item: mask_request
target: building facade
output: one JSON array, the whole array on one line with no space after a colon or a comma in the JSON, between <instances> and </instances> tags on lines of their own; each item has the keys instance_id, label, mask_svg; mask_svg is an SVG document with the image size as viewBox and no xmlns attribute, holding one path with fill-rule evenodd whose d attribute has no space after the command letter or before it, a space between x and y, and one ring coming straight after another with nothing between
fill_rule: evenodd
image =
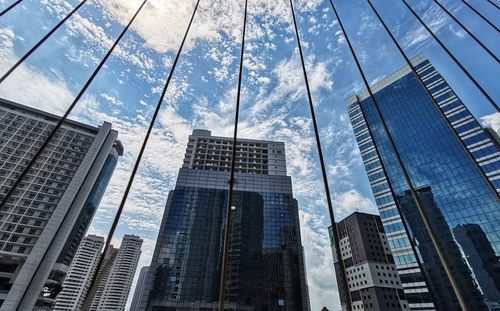
<instances>
[{"instance_id":1,"label":"building facade","mask_svg":"<svg viewBox=\"0 0 500 311\"><path fill-rule=\"evenodd\" d=\"M62 285L62 289L56 298L53 310L56 311L78 311L82 309L83 303L87 295L93 277L94 277L104 244L104 238L99 236L91 235L87 235L81 242Z\"/></svg>"},{"instance_id":2,"label":"building facade","mask_svg":"<svg viewBox=\"0 0 500 311\"><path fill-rule=\"evenodd\" d=\"M145 287L149 266L145 266L141 268L137 283L135 289L130 309L130 311L134 311L139 310L144 294Z\"/></svg>"},{"instance_id":3,"label":"building facade","mask_svg":"<svg viewBox=\"0 0 500 311\"><path fill-rule=\"evenodd\" d=\"M106 265L103 264L102 278L98 279L97 291L93 296L92 303L90 307L90 311L105 311L109 310L120 311L124 311L132 283L141 253L141 249L143 241L140 237L133 235L124 235L120 247L117 251L112 248L108 257L108 261Z\"/></svg>"},{"instance_id":4,"label":"building facade","mask_svg":"<svg viewBox=\"0 0 500 311\"><path fill-rule=\"evenodd\" d=\"M287 176L284 143L279 142L238 139L236 158L235 187L229 238L227 274L225 293L225 305L232 310L309 310L309 301L305 277L303 252L300 236L297 201L293 198L291 178ZM210 131L194 130L190 136L183 165L179 173L175 189L170 191L148 275L143 299L139 310L216 310L218 306L224 224L227 202L229 173L232 154L232 139L212 136Z\"/></svg>"},{"instance_id":5,"label":"building facade","mask_svg":"<svg viewBox=\"0 0 500 311\"><path fill-rule=\"evenodd\" d=\"M409 308L389 245L380 217L376 215L355 212L344 219L337 224L340 242L342 260L345 265L347 287L350 293L344 293L345 284L341 283L344 277L340 275L340 268L333 241L333 235L330 234L333 255L338 287L341 292L341 297L342 310L347 310L347 299L351 302L352 310L379 311L394 311L409 310ZM329 227L330 233L333 227Z\"/></svg>"},{"instance_id":6,"label":"building facade","mask_svg":"<svg viewBox=\"0 0 500 311\"><path fill-rule=\"evenodd\" d=\"M13 193L0 212L0 310L32 310L38 299L47 300L52 303L73 257L106 188L123 148L117 137L118 133L111 129L110 123L104 123L97 128L73 121L67 120L32 168ZM0 194L0 199L7 192L59 120L57 116L4 100L0 100ZM59 271L60 278L49 284L45 284L53 270ZM45 286L45 295L39 296Z\"/></svg>"},{"instance_id":7,"label":"building facade","mask_svg":"<svg viewBox=\"0 0 500 311\"><path fill-rule=\"evenodd\" d=\"M420 55L411 60L424 84L423 86L407 65L371 87L380 109L380 113L367 92L346 99L349 115L383 224L406 295L411 310L460 310L459 302L452 286L453 281L470 310L496 310L500 305L498 282L492 281L498 276L499 265L494 266L483 263L479 254L487 254L491 260L497 262L500 254L500 201L498 195L500 183L500 150L491 133L487 132L472 115L439 73L425 57ZM476 250L471 247L470 228L476 232L481 232L481 243L476 244ZM450 267L454 280L448 278L444 264ZM444 258L444 263L433 243L434 237ZM394 141L397 151L391 147L390 138ZM382 120L386 123L389 133L385 131ZM430 230L425 229L426 219Z\"/></svg>"}]
</instances>

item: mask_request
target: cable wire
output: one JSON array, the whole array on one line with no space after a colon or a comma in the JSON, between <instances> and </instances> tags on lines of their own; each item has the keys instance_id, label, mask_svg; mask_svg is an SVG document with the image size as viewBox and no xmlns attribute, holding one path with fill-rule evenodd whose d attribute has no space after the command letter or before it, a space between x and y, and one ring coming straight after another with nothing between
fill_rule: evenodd
<instances>
[{"instance_id":1,"label":"cable wire","mask_svg":"<svg viewBox=\"0 0 500 311\"><path fill-rule=\"evenodd\" d=\"M439 0L433 0L447 15L451 18L475 41L479 45L493 58L497 61L498 64L499 60L495 54L477 38L472 32L455 17L448 9L441 4Z\"/></svg>"},{"instance_id":2,"label":"cable wire","mask_svg":"<svg viewBox=\"0 0 500 311\"><path fill-rule=\"evenodd\" d=\"M490 21L482 14L471 5L465 0L461 0L467 7L475 13L488 24L498 32L500 32L500 29Z\"/></svg>"},{"instance_id":3,"label":"cable wire","mask_svg":"<svg viewBox=\"0 0 500 311\"><path fill-rule=\"evenodd\" d=\"M228 248L230 232L230 224L232 209L233 191L235 182L234 177L235 171L236 157L237 135L239 116L241 93L243 70L246 31L247 17L248 0L245 0L244 15L242 37L240 56L239 71L236 102L233 140L231 164L231 169L230 174L226 213L225 226L223 242L223 253L219 294L219 306L218 310L224 310L225 296L225 284L228 259Z\"/></svg>"},{"instance_id":4,"label":"cable wire","mask_svg":"<svg viewBox=\"0 0 500 311\"><path fill-rule=\"evenodd\" d=\"M72 103L63 116L59 120L55 127L51 131L47 138L30 161L14 184L0 203L0 208L4 207L10 197L35 163L38 159L56 133L61 127L78 102L90 85L114 50L125 34L148 0L144 0L134 14L106 54L94 71ZM23 299L26 293L24 292L21 299ZM40 261L42 261L46 254L44 254ZM60 231L58 227L57 232ZM36 275L35 272L32 276Z\"/></svg>"},{"instance_id":5,"label":"cable wire","mask_svg":"<svg viewBox=\"0 0 500 311\"><path fill-rule=\"evenodd\" d=\"M112 223L110 230L108 234L103 252L95 271L96 271L89 288L89 293L93 287L96 286L95 282L97 274L102 264L104 256L109 248L115 231L121 216L124 206L126 202L136 174L142 159L144 152L153 129L163 101L177 65L195 16L199 6L200 0L197 0L195 7L184 35L167 78L154 112L144 139L137 157L122 198ZM85 304L89 302L86 300Z\"/></svg>"},{"instance_id":6,"label":"cable wire","mask_svg":"<svg viewBox=\"0 0 500 311\"><path fill-rule=\"evenodd\" d=\"M61 20L41 39L28 51L0 78L0 84L19 66L35 51L55 32L76 12L87 2L87 0L83 0L71 11Z\"/></svg>"},{"instance_id":7,"label":"cable wire","mask_svg":"<svg viewBox=\"0 0 500 311\"><path fill-rule=\"evenodd\" d=\"M402 172L411 194L415 201L415 205L416 205L425 227L431 238L434 247L449 279L455 293L458 301L463 311L468 311L468 308L455 281L454 276L445 258L443 253L439 247L439 243L433 231L429 221L421 204L410 177L403 162L394 140L384 119L378 103L370 87L363 69L356 54L338 13L332 0L329 0L334 11L335 15L344 34L348 45L364 84L375 107L379 118L380 119L392 149L395 153L398 164ZM361 104L359 104L363 114L366 115Z\"/></svg>"},{"instance_id":8,"label":"cable wire","mask_svg":"<svg viewBox=\"0 0 500 311\"><path fill-rule=\"evenodd\" d=\"M498 105L486 91L477 81L470 73L461 63L450 51L438 37L434 33L424 21L420 17L409 4L407 0L402 0L402 1L408 9L420 23L428 32L441 47L446 53L455 63L462 71L473 83L486 98L497 111L500 111L500 107Z\"/></svg>"},{"instance_id":9,"label":"cable wire","mask_svg":"<svg viewBox=\"0 0 500 311\"><path fill-rule=\"evenodd\" d=\"M307 94L310 110L311 118L313 125L319 158L323 181L327 202L329 214L332 226L332 232L334 240L336 255L339 264L340 276L343 280L342 282L346 295L350 297L350 291L347 282L347 277L343 260L342 260L339 235L331 198L325 163L322 150L320 136L316 119L312 96L309 84L307 72L303 54L301 41L294 10L293 0L290 0L290 4L294 26L301 62ZM351 299L349 298L346 300L346 304L347 311L352 311Z\"/></svg>"},{"instance_id":10,"label":"cable wire","mask_svg":"<svg viewBox=\"0 0 500 311\"><path fill-rule=\"evenodd\" d=\"M500 7L495 3L491 0L486 0L491 4L495 7L495 8L500 9Z\"/></svg>"},{"instance_id":11,"label":"cable wire","mask_svg":"<svg viewBox=\"0 0 500 311\"><path fill-rule=\"evenodd\" d=\"M24 0L18 0L16 1L9 6L4 9L4 10L0 12L0 17L7 13L8 12L12 9L17 5L23 1Z\"/></svg>"}]
</instances>

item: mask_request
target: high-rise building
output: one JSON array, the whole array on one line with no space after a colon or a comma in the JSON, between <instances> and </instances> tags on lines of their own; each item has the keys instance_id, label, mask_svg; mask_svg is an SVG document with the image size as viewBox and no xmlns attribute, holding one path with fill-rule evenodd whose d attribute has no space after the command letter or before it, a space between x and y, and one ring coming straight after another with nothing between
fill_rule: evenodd
<instances>
[{"instance_id":1,"label":"high-rise building","mask_svg":"<svg viewBox=\"0 0 500 311\"><path fill-rule=\"evenodd\" d=\"M342 306L342 310L347 310L347 300L351 302L352 310L391 311L409 310L409 308L389 245L380 217L376 215L355 212L344 219L337 224L339 234L341 259L345 266L345 277L340 274L340 266L333 241L332 226L329 229L335 268ZM344 279L350 292L345 293Z\"/></svg>"},{"instance_id":2,"label":"high-rise building","mask_svg":"<svg viewBox=\"0 0 500 311\"><path fill-rule=\"evenodd\" d=\"M478 262L479 254L486 255L492 260L500 255L500 202L498 194L500 187L500 153L499 146L472 115L440 74L424 56L418 55L412 62L423 81L423 86L408 65L371 86L381 114L366 91L346 99L349 115L383 224L406 295L411 310L460 310L459 295L470 310L493 310L500 300L494 279L498 274L499 264L486 267L484 262ZM470 236L463 230L474 227L476 232L482 231L481 243L476 245L479 249L471 249ZM451 272L452 278L447 277L446 266ZM382 119L387 126L390 137L383 126ZM397 153L390 144L392 137Z\"/></svg>"},{"instance_id":3,"label":"high-rise building","mask_svg":"<svg viewBox=\"0 0 500 311\"><path fill-rule=\"evenodd\" d=\"M125 310L127 300L140 256L143 241L140 237L133 235L125 235L122 240L121 245L115 256L110 269L104 267L105 271L101 280L99 280L97 292L94 296L90 309L92 311L105 311L110 310L121 311Z\"/></svg>"},{"instance_id":4,"label":"high-rise building","mask_svg":"<svg viewBox=\"0 0 500 311\"><path fill-rule=\"evenodd\" d=\"M301 244L297 202L293 197L291 179L286 173L285 147L283 142L238 139L236 149L235 185L229 229L227 276L225 289L225 305L232 310L309 310L308 292L305 277L303 251ZM212 136L209 130L194 130L189 139L183 165L180 170L175 188L169 194L148 276L143 300L139 310L214 310L218 309L224 226L228 193L233 141L229 138Z\"/></svg>"},{"instance_id":5,"label":"high-rise building","mask_svg":"<svg viewBox=\"0 0 500 311\"><path fill-rule=\"evenodd\" d=\"M53 311L77 311L81 310L85 298L87 294L96 270L101 254L102 249L104 245L104 238L99 236L89 235L82 240L68 271L67 275L62 284L62 291L57 295Z\"/></svg>"},{"instance_id":6,"label":"high-rise building","mask_svg":"<svg viewBox=\"0 0 500 311\"><path fill-rule=\"evenodd\" d=\"M60 129L8 200L0 212L0 310L32 310L45 285L43 298L53 301L57 292L106 188L123 148L117 137L118 133L111 129L110 123L104 123L97 128L67 119ZM0 99L0 199L2 199L59 120L60 117L38 110ZM52 269L51 282L46 283Z\"/></svg>"},{"instance_id":7,"label":"high-rise building","mask_svg":"<svg viewBox=\"0 0 500 311\"><path fill-rule=\"evenodd\" d=\"M147 275L149 268L149 266L145 266L141 268L137 283L135 289L130 309L130 311L134 311L139 310L144 293Z\"/></svg>"}]
</instances>

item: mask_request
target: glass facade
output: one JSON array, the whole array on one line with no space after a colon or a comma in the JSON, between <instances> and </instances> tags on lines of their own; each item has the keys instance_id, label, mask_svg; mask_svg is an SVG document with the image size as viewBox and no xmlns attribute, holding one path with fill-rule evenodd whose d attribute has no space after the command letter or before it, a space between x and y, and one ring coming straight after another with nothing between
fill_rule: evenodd
<instances>
[{"instance_id":1,"label":"glass facade","mask_svg":"<svg viewBox=\"0 0 500 311\"><path fill-rule=\"evenodd\" d=\"M436 309L441 310L461 310L453 290L416 205L416 199L420 203L460 290L470 310L496 310L500 305L498 281L499 266L493 269L492 262L498 262L500 251L500 202L495 188L499 189L490 167L498 164L498 146L490 141L486 133L428 61L421 58L416 61L416 67L426 86L439 105L435 105L418 79L408 68L401 70L374 86L375 97L382 115L397 148L397 155L392 148L389 139L373 101L365 94L349 100L349 113L375 197L403 284L412 310ZM398 161L398 154L415 190L413 196ZM446 104L457 105L450 114ZM473 239L481 240L472 246Z\"/></svg>"}]
</instances>

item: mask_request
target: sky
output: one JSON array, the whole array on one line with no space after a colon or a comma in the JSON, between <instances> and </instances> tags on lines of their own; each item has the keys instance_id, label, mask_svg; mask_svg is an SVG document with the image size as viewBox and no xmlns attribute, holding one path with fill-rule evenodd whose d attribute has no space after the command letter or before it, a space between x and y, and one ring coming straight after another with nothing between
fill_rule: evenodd
<instances>
[{"instance_id":1,"label":"sky","mask_svg":"<svg viewBox=\"0 0 500 311\"><path fill-rule=\"evenodd\" d=\"M288 175L292 176L294 195L298 199L302 241L305 252L311 307L315 311L327 306L332 311L340 308L327 228L330 224L300 60L288 0L249 0L247 29L238 133L241 138L285 141ZM123 234L136 234L144 239L139 268L150 263L168 191L173 188L183 158L188 136L194 128L210 129L217 136L232 136L233 132L243 18L244 0L201 0L183 51L161 107L160 112L113 240L117 247ZM96 126L109 121L117 131L125 149L88 232L106 237L150 121L195 5L195 0L149 0L78 103L70 118ZM355 211L378 213L347 115L344 99L365 89L328 0L295 0L294 4L317 118L336 219L339 220ZM60 115L67 109L141 3L137 0L90 0L0 85L0 97ZM399 0L392 1L372 0L408 55L425 54L483 125L499 129L500 116ZM0 75L4 73L77 4L78 0L24 0L0 19ZM334 1L370 83L377 82L404 65L404 61L364 0L339 1ZM499 65L487 54L431 0L408 0L412 6L493 98L497 103L500 99ZM441 1L487 46L498 54L500 44L496 31L458 1ZM500 21L500 11L486 1L470 0L471 4L492 21ZM0 0L0 11L15 1Z\"/></svg>"}]
</instances>

